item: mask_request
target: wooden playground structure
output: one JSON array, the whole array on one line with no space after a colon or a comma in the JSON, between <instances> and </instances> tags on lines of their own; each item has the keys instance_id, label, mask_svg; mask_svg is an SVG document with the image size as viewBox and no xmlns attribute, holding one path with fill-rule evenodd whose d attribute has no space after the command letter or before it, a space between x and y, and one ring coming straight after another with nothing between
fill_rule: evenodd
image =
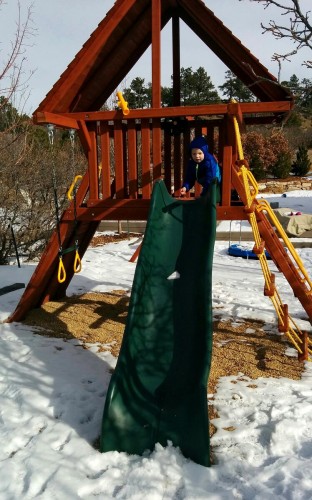
<instances>
[{"instance_id":1,"label":"wooden playground structure","mask_svg":"<svg viewBox=\"0 0 312 500\"><path fill-rule=\"evenodd\" d=\"M39 307L47 301L63 297L74 273L75 252L64 253L63 260L66 277L60 282L58 276L60 247L66 250L79 242L79 256L81 260L101 220L147 220L153 183L159 178L163 179L170 194L178 196L188 158L188 144L195 135L206 135L211 152L216 152L222 173L221 200L217 207L217 220L249 220L255 237L254 253L258 253L265 279L264 294L272 298L278 317L280 330L289 334L302 356L307 357L309 347L296 326L290 322L287 307L281 301L275 287L275 279L265 263L264 248L268 251L277 267L285 276L309 318L312 322L312 284L299 258L268 205L256 199L257 185L243 156L240 135L247 125L279 123L288 115L294 105L292 97L247 49L200 0L117 0L114 5L34 113L34 123L44 126L52 126L73 130L78 136L89 165L79 182L75 199L60 217L59 232L54 233L17 307L8 321L21 321L30 309ZM184 21L242 82L249 86L258 102L210 104L195 106L180 106L180 20ZM119 92L119 109L114 111L100 111L101 107L148 47L151 48L152 100L150 108L128 110ZM161 30L170 20L172 25L173 107L161 107ZM239 201L233 199L233 191L238 193Z\"/></svg>"}]
</instances>

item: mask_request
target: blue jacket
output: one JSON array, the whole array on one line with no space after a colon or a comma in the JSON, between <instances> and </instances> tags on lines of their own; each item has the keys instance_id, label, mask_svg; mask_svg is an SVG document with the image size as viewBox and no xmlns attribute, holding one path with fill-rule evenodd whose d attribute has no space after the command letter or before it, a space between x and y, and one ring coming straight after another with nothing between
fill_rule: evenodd
<instances>
[{"instance_id":1,"label":"blue jacket","mask_svg":"<svg viewBox=\"0 0 312 500\"><path fill-rule=\"evenodd\" d=\"M185 187L188 192L194 185L196 180L201 184L203 188L201 196L205 195L212 180L216 178L220 183L221 179L220 169L217 161L213 155L209 153L208 145L204 137L200 136L194 139L190 144L189 149L190 153L193 148L198 148L204 153L204 157L203 161L197 164L194 160L190 159L187 168L185 179L182 187Z\"/></svg>"}]
</instances>

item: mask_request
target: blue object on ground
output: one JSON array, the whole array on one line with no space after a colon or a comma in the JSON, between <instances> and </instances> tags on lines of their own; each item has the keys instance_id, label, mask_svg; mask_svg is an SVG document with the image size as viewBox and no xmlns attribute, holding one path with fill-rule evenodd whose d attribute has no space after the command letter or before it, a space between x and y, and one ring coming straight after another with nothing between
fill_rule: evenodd
<instances>
[{"instance_id":1,"label":"blue object on ground","mask_svg":"<svg viewBox=\"0 0 312 500\"><path fill-rule=\"evenodd\" d=\"M258 259L258 255L253 252L252 250L245 248L238 244L233 244L229 246L228 250L228 254L235 257L241 257L247 259ZM267 259L271 259L270 255L265 249L265 254Z\"/></svg>"}]
</instances>

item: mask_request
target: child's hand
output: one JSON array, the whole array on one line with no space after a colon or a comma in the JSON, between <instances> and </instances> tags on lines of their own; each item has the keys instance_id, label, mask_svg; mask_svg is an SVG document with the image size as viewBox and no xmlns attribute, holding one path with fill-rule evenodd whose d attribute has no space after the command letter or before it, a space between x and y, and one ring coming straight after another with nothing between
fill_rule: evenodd
<instances>
[{"instance_id":1,"label":"child's hand","mask_svg":"<svg viewBox=\"0 0 312 500\"><path fill-rule=\"evenodd\" d=\"M180 190L180 195L183 196L186 194L186 188L184 187L183 186Z\"/></svg>"}]
</instances>

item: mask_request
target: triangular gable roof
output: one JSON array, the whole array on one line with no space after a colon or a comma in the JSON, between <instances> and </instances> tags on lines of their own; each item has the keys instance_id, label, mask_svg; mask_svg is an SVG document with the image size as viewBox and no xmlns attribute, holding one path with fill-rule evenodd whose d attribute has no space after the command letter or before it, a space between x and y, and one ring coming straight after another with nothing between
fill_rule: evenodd
<instances>
[{"instance_id":1,"label":"triangular gable roof","mask_svg":"<svg viewBox=\"0 0 312 500\"><path fill-rule=\"evenodd\" d=\"M36 111L45 111L59 113L99 110L112 93L151 44L152 39L151 18L152 4L151 0L117 0L107 14L41 103ZM161 0L161 27L162 29L173 16L179 16L193 31L244 84L249 86L254 95L261 101L283 101L291 99L289 92L278 84L276 78L270 73L214 14L201 0Z\"/></svg>"}]
</instances>

